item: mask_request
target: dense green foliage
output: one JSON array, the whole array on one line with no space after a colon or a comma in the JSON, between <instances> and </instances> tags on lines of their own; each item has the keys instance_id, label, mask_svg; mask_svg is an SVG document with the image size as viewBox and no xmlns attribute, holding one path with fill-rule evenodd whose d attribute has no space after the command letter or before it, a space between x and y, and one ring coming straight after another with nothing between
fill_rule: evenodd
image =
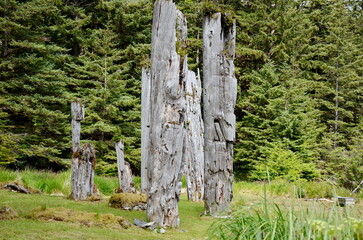
<instances>
[{"instance_id":1,"label":"dense green foliage","mask_svg":"<svg viewBox=\"0 0 363 240\"><path fill-rule=\"evenodd\" d=\"M126 159L131 163L134 169L138 169L140 150L140 85L141 66L147 64L150 50L150 42L152 11L151 1L51 1L47 0L25 1L0 1L1 53L0 75L1 79L0 118L0 163L18 168L30 167L39 168L62 169L69 166L71 152L70 103L79 97L86 105L86 117L82 124L82 140L93 143L97 151L98 166L97 172L115 174L116 164L116 155L114 149L114 143L122 138L125 144Z\"/></svg>"},{"instance_id":2,"label":"dense green foliage","mask_svg":"<svg viewBox=\"0 0 363 240\"><path fill-rule=\"evenodd\" d=\"M268 0L244 1L230 0L218 1L206 0L202 1L178 0L177 5L187 16L189 31L187 52L191 68L195 70L202 67L202 31L203 15L222 10L226 23L235 18L237 24L236 69L239 91L236 113L237 117L237 140L235 148L235 173L238 178L260 180L284 178L290 180L325 178L349 187L355 186L363 177L363 118L362 114L363 102L363 29L362 2L358 0ZM121 138L125 141L126 160L131 163L133 170L138 170L140 166L140 115L141 67L149 65L151 34L152 0L116 0L70 1L30 0L26 1L4 0L0 2L0 164L16 168L28 166L39 168L64 169L69 165L71 140L70 127L70 102L78 98L86 104L86 118L82 123L82 140L90 142L97 148L98 173L114 175L117 163L113 144Z\"/></svg>"}]
</instances>

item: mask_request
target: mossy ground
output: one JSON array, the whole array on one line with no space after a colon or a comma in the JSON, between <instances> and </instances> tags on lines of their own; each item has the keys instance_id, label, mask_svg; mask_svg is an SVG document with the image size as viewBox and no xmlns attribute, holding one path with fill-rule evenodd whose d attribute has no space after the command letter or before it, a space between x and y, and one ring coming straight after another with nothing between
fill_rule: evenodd
<instances>
[{"instance_id":1,"label":"mossy ground","mask_svg":"<svg viewBox=\"0 0 363 240\"><path fill-rule=\"evenodd\" d=\"M147 196L145 194L135 193L120 193L118 194L112 195L109 200L110 206L117 208L121 208L121 210L123 206L127 206L134 207L140 204L146 204L147 200Z\"/></svg>"},{"instance_id":2,"label":"mossy ground","mask_svg":"<svg viewBox=\"0 0 363 240\"><path fill-rule=\"evenodd\" d=\"M18 215L17 212L12 209L11 207L7 206L3 206L1 207L0 208L0 220L10 220L15 218L19 216Z\"/></svg>"},{"instance_id":3,"label":"mossy ground","mask_svg":"<svg viewBox=\"0 0 363 240\"><path fill-rule=\"evenodd\" d=\"M119 216L116 216L110 213L104 214L100 214L89 212L81 211L77 211L69 209L63 207L49 208L38 207L29 212L26 217L35 220L57 221L62 222L77 223L82 226L93 227L93 226L97 227L113 229L127 229L130 224L123 218Z\"/></svg>"}]
</instances>

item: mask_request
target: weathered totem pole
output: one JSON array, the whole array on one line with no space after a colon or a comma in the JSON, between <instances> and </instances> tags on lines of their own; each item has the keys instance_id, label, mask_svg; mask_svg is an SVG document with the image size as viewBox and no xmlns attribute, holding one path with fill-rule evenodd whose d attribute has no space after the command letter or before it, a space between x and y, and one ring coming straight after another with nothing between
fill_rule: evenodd
<instances>
[{"instance_id":1,"label":"weathered totem pole","mask_svg":"<svg viewBox=\"0 0 363 240\"><path fill-rule=\"evenodd\" d=\"M130 164L124 160L124 145L121 139L115 146L116 150L117 159L118 175L119 184L120 188L120 192L124 192L126 193L135 191L134 186L132 174Z\"/></svg>"},{"instance_id":2,"label":"weathered totem pole","mask_svg":"<svg viewBox=\"0 0 363 240\"><path fill-rule=\"evenodd\" d=\"M147 176L148 162L148 152L150 148L150 138L149 140L150 132L150 107L151 95L150 97L151 89L151 79L150 70L143 68L142 71L142 84L141 107L141 146L141 189L143 193L146 193L148 188L148 182L149 180Z\"/></svg>"},{"instance_id":3,"label":"weathered totem pole","mask_svg":"<svg viewBox=\"0 0 363 240\"><path fill-rule=\"evenodd\" d=\"M222 17L221 13L216 13L205 17L203 29L203 85L204 89L203 96L203 104L205 151L205 211L212 215L219 215L228 211L232 197L233 168L233 143L235 140L235 120L234 110L237 92L237 82L234 73L234 65L233 61L235 53L235 23L230 23L222 22Z\"/></svg>"},{"instance_id":4,"label":"weathered totem pole","mask_svg":"<svg viewBox=\"0 0 363 240\"><path fill-rule=\"evenodd\" d=\"M147 162L148 189L147 216L149 221L153 221L162 226L176 227L180 223L177 202L178 204L181 187L181 175L184 134L185 107L184 88L184 80L186 73L186 57L179 56L176 51L177 41L185 41L176 37L184 36L175 30L186 28L186 21L181 12L177 11L175 4L171 1L167 0L157 0L154 5L152 33L151 70L150 95L150 127L149 148Z\"/></svg>"},{"instance_id":5,"label":"weathered totem pole","mask_svg":"<svg viewBox=\"0 0 363 240\"><path fill-rule=\"evenodd\" d=\"M203 137L204 129L201 110L201 83L199 71L197 76L193 71L188 71L185 81L185 89L186 109L185 126L186 130L185 139L184 153L183 155L186 167L185 171L187 183L187 191L188 199L194 201L199 201L203 200L204 192L204 135Z\"/></svg>"},{"instance_id":6,"label":"weathered totem pole","mask_svg":"<svg viewBox=\"0 0 363 240\"><path fill-rule=\"evenodd\" d=\"M76 101L71 103L72 115L72 147L73 151L72 160L72 190L71 195L74 200L85 200L94 193L94 174L96 157L94 148L89 144L85 144L80 148L80 142L81 122L84 118L84 107L80 101Z\"/></svg>"},{"instance_id":7,"label":"weathered totem pole","mask_svg":"<svg viewBox=\"0 0 363 240\"><path fill-rule=\"evenodd\" d=\"M75 101L71 103L72 121L72 147L73 153L77 151L77 150L80 146L81 123L81 122L84 118L84 111L85 113L84 105L79 101Z\"/></svg>"}]
</instances>

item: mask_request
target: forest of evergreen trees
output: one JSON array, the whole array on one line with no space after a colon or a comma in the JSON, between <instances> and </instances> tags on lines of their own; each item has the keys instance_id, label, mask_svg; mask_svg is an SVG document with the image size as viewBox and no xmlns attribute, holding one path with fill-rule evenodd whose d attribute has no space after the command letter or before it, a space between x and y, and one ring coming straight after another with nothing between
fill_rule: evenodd
<instances>
[{"instance_id":1,"label":"forest of evergreen trees","mask_svg":"<svg viewBox=\"0 0 363 240\"><path fill-rule=\"evenodd\" d=\"M238 80L238 98L235 112L237 117L237 140L235 146L234 168L236 179L265 180L268 176L272 179L284 178L291 181L327 179L350 188L363 178L363 0L358 0L198 0L177 0L177 5L187 17L189 30L188 46L184 51L189 54L189 65L193 70L202 69L202 32L203 16L221 10L226 17L225 22L235 19L237 23L236 76ZM116 155L114 144L121 138L125 144L125 157L137 174L140 170L140 123L141 67L150 65L150 49L153 0L0 0L0 165L16 169L28 167L40 169L62 170L68 168L71 162L71 102L79 98L86 104L86 116L82 124L82 140L92 144L97 152L97 174L116 175Z\"/></svg>"}]
</instances>

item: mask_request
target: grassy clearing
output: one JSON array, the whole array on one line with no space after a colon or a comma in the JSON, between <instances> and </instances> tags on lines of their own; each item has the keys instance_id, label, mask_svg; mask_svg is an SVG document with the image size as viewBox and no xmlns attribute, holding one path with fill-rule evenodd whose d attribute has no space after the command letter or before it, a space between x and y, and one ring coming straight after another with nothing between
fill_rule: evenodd
<instances>
[{"instance_id":1,"label":"grassy clearing","mask_svg":"<svg viewBox=\"0 0 363 240\"><path fill-rule=\"evenodd\" d=\"M37 172L29 170L18 172L0 169L0 182L15 181L21 181L28 186L39 189L44 193L61 193L65 196L38 194L27 195L0 190L0 206L11 206L20 216L14 219L0 221L0 228L2 232L0 239L161 239L206 239L209 235L209 239L306 239L325 240L342 239L363 240L363 203L361 202L353 207L347 208L337 207L334 203L313 201L304 199L328 197L339 195L349 196L349 191L335 187L327 183L317 183L291 184L284 181L273 181L269 184L259 183L239 182L234 184L234 200L232 204L233 213L231 218L221 220L199 215L204 209L203 203L188 202L185 195L182 195L179 205L181 224L179 229L168 229L166 234L159 234L133 226L128 229L104 229L94 226L89 227L69 222L44 221L27 219L26 217L35 208L41 209L62 208L86 212L98 215L109 214L122 217L132 223L135 218L146 221L146 212L132 211L126 211L109 207L108 201L98 202L75 201L66 199L70 192L70 171L55 174L46 172ZM118 186L117 177L105 177L97 176L95 182L106 200ZM140 178L135 178L136 188L140 187Z\"/></svg>"},{"instance_id":2,"label":"grassy clearing","mask_svg":"<svg viewBox=\"0 0 363 240\"><path fill-rule=\"evenodd\" d=\"M0 239L190 239L206 239L208 227L212 224L213 219L209 217L200 217L199 215L203 210L203 204L188 202L183 195L179 205L180 211L181 225L179 229L175 230L168 229L165 234L160 234L138 228L133 226L128 229L103 229L95 227L83 227L76 224L52 221L48 222L26 219L27 214L36 207L49 208L57 208L61 207L78 211L92 212L100 215L110 213L116 216L120 216L132 223L135 218L146 221L146 216L145 212L133 211L126 211L109 207L107 202L78 202L66 199L63 197L39 194L27 195L0 190L0 206L9 206L19 213L19 219L0 221L0 228L4 234L0 234Z\"/></svg>"}]
</instances>

